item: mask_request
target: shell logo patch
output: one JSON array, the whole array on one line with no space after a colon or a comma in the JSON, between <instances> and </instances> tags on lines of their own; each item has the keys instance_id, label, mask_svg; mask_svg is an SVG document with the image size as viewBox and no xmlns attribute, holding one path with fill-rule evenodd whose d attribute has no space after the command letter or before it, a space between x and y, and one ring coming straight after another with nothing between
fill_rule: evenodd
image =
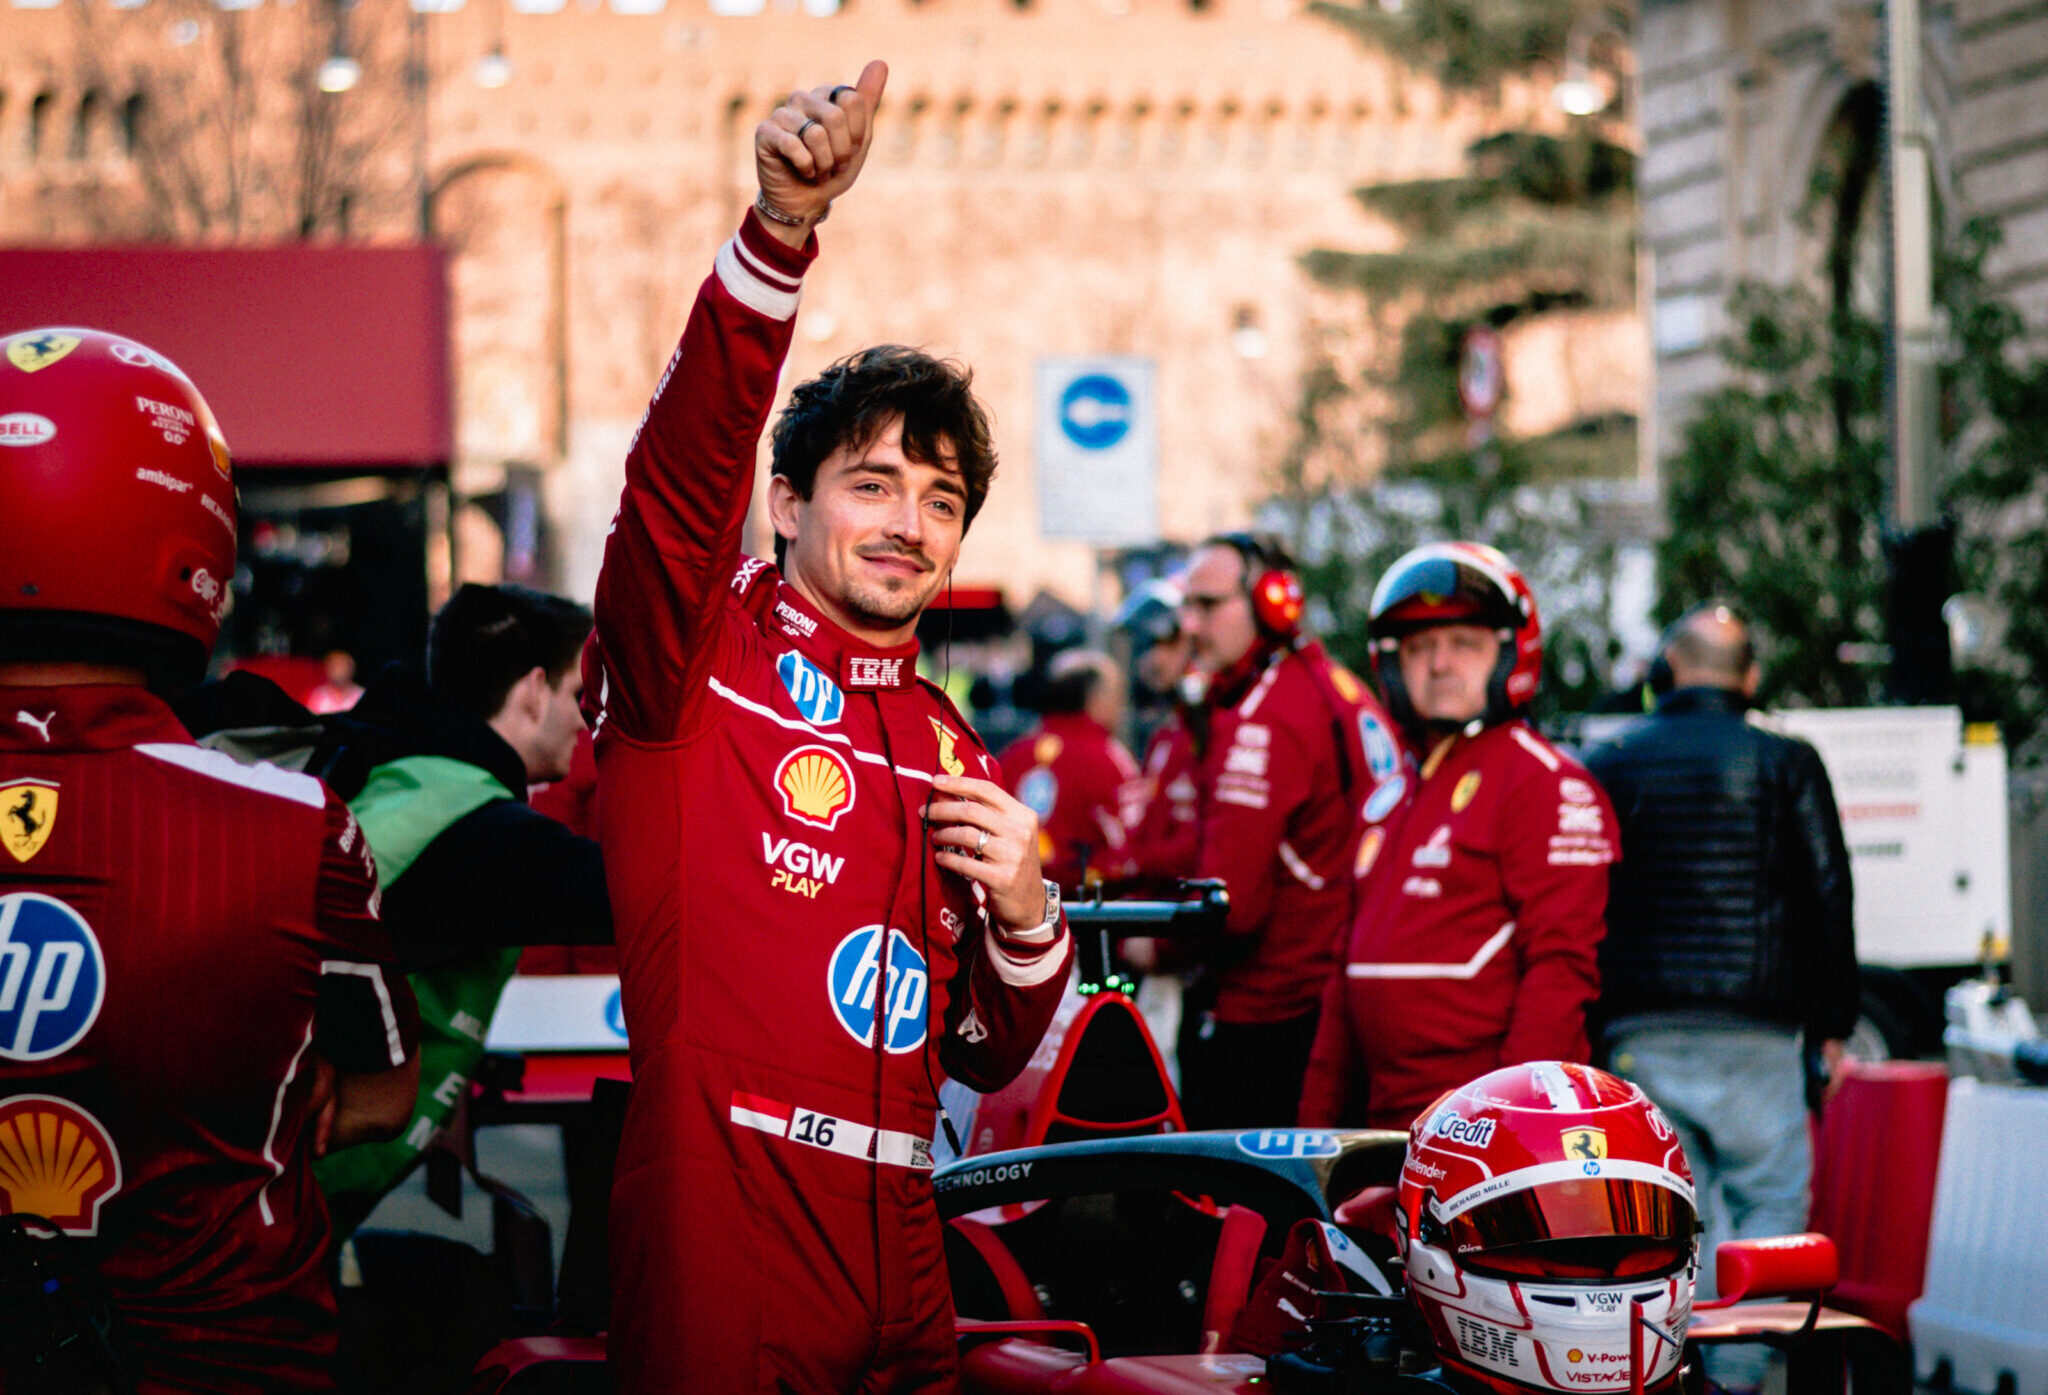
<instances>
[{"instance_id":1,"label":"shell logo patch","mask_svg":"<svg viewBox=\"0 0 2048 1395\"><path fill-rule=\"evenodd\" d=\"M1462 776L1454 788L1451 800L1451 809L1453 813L1461 812L1470 805L1480 786L1481 778L1479 771L1471 771Z\"/></svg>"},{"instance_id":2,"label":"shell logo patch","mask_svg":"<svg viewBox=\"0 0 2048 1395\"><path fill-rule=\"evenodd\" d=\"M19 1095L0 1101L0 1214L39 1215L70 1236L96 1235L101 1207L122 1185L120 1156L108 1132L92 1114L67 1100L41 1095Z\"/></svg>"},{"instance_id":3,"label":"shell logo patch","mask_svg":"<svg viewBox=\"0 0 2048 1395\"><path fill-rule=\"evenodd\" d=\"M0 843L18 862L26 862L40 852L50 835L56 819L58 804L58 787L53 781L29 780L0 788Z\"/></svg>"},{"instance_id":4,"label":"shell logo patch","mask_svg":"<svg viewBox=\"0 0 2048 1395\"><path fill-rule=\"evenodd\" d=\"M945 773L957 777L965 775L965 766L956 753L956 744L959 737L937 718L928 718L936 734L938 745L938 764Z\"/></svg>"},{"instance_id":5,"label":"shell logo patch","mask_svg":"<svg viewBox=\"0 0 2048 1395\"><path fill-rule=\"evenodd\" d=\"M1033 748L1033 758L1036 765L1049 766L1058 760L1063 750L1064 743L1059 736L1049 733L1044 733L1035 741Z\"/></svg>"},{"instance_id":6,"label":"shell logo patch","mask_svg":"<svg viewBox=\"0 0 2048 1395\"><path fill-rule=\"evenodd\" d=\"M95 934L76 910L60 900L37 893L19 892L0 897L0 1059L35 1062L61 1055L82 1040L97 1018L105 996L105 961Z\"/></svg>"},{"instance_id":7,"label":"shell logo patch","mask_svg":"<svg viewBox=\"0 0 2048 1395\"><path fill-rule=\"evenodd\" d=\"M1582 1127L1564 1131L1561 1137L1567 1156L1574 1160L1596 1161L1608 1157L1607 1135L1602 1129Z\"/></svg>"},{"instance_id":8,"label":"shell logo patch","mask_svg":"<svg viewBox=\"0 0 2048 1395\"><path fill-rule=\"evenodd\" d=\"M81 341L78 336L46 333L16 337L7 344L7 356L9 361L24 372L33 373L58 362L75 349Z\"/></svg>"},{"instance_id":9,"label":"shell logo patch","mask_svg":"<svg viewBox=\"0 0 2048 1395\"><path fill-rule=\"evenodd\" d=\"M1363 879L1376 863L1385 839L1385 830L1375 826L1366 830L1359 843L1354 866L1354 879Z\"/></svg>"},{"instance_id":10,"label":"shell logo patch","mask_svg":"<svg viewBox=\"0 0 2048 1395\"><path fill-rule=\"evenodd\" d=\"M843 756L824 745L798 747L783 758L773 778L786 814L799 822L831 831L855 802L856 790L852 769Z\"/></svg>"}]
</instances>

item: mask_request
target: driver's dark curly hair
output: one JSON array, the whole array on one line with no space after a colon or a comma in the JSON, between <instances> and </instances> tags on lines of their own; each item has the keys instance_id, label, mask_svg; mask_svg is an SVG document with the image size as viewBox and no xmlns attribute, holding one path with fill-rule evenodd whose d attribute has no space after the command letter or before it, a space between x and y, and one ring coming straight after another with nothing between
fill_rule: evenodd
<instances>
[{"instance_id":1,"label":"driver's dark curly hair","mask_svg":"<svg viewBox=\"0 0 2048 1395\"><path fill-rule=\"evenodd\" d=\"M972 373L966 366L899 345L880 345L863 349L838 361L795 390L773 426L771 473L787 478L802 499L811 498L819 465L837 449L866 447L893 417L903 418L902 451L913 461L931 465L953 455L966 493L963 528L971 524L986 497L997 466L987 412L971 391Z\"/></svg>"}]
</instances>

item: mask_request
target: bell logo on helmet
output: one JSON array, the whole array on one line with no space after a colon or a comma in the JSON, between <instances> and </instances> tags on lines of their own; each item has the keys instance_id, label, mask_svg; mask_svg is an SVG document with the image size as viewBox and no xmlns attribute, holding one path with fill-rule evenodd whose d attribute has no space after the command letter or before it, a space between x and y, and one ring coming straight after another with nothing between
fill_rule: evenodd
<instances>
[{"instance_id":1,"label":"bell logo on helmet","mask_svg":"<svg viewBox=\"0 0 2048 1395\"><path fill-rule=\"evenodd\" d=\"M33 373L56 363L72 352L82 340L78 336L49 333L38 333L15 338L8 343L7 354L9 361L24 372Z\"/></svg>"},{"instance_id":2,"label":"bell logo on helmet","mask_svg":"<svg viewBox=\"0 0 2048 1395\"><path fill-rule=\"evenodd\" d=\"M0 416L0 446L17 447L30 447L44 444L56 439L58 428L49 418L30 412L14 412Z\"/></svg>"},{"instance_id":3,"label":"bell logo on helmet","mask_svg":"<svg viewBox=\"0 0 2048 1395\"><path fill-rule=\"evenodd\" d=\"M879 1001L882 1043L889 1054L902 1054L919 1048L925 1043L928 973L925 961L902 930L886 931L887 966L883 969L884 926L872 925L852 932L835 949L828 968L828 991L835 1016L851 1037L865 1047L875 1044Z\"/></svg>"},{"instance_id":4,"label":"bell logo on helmet","mask_svg":"<svg viewBox=\"0 0 2048 1395\"><path fill-rule=\"evenodd\" d=\"M40 1061L63 1054L83 1039L100 1012L105 990L105 963L97 938L82 917L66 903L38 893L18 892L0 898L0 1058L18 1061Z\"/></svg>"},{"instance_id":5,"label":"bell logo on helmet","mask_svg":"<svg viewBox=\"0 0 2048 1395\"><path fill-rule=\"evenodd\" d=\"M0 1101L0 1214L40 1216L70 1236L96 1235L100 1206L122 1186L120 1156L109 1133L91 1113L67 1100L43 1095L19 1095Z\"/></svg>"}]
</instances>

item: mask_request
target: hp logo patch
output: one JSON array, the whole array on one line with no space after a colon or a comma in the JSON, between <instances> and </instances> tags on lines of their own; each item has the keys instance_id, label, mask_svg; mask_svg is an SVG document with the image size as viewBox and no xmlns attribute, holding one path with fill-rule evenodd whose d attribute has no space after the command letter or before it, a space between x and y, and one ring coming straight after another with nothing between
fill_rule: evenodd
<instances>
[{"instance_id":1,"label":"hp logo patch","mask_svg":"<svg viewBox=\"0 0 2048 1395\"><path fill-rule=\"evenodd\" d=\"M1282 1129L1246 1132L1237 1136L1237 1144L1241 1151L1255 1157L1270 1159L1298 1159L1333 1157L1341 1150L1335 1135L1323 1131Z\"/></svg>"},{"instance_id":2,"label":"hp logo patch","mask_svg":"<svg viewBox=\"0 0 2048 1395\"><path fill-rule=\"evenodd\" d=\"M790 651L783 654L776 664L779 677L802 716L813 725L824 726L835 724L841 717L844 705L843 693L834 681L796 651Z\"/></svg>"},{"instance_id":3,"label":"hp logo patch","mask_svg":"<svg viewBox=\"0 0 2048 1395\"><path fill-rule=\"evenodd\" d=\"M91 1028L103 1003L105 987L105 962L97 938L82 917L66 903L39 894L23 892L0 897L0 1059L36 1061L58 1056L76 1045Z\"/></svg>"},{"instance_id":4,"label":"hp logo patch","mask_svg":"<svg viewBox=\"0 0 2048 1395\"><path fill-rule=\"evenodd\" d=\"M607 1029L618 1036L621 1041L626 1040L628 1035L623 1014L622 993L619 989L614 989L606 999L603 1010L603 1017Z\"/></svg>"},{"instance_id":5,"label":"hp logo patch","mask_svg":"<svg viewBox=\"0 0 2048 1395\"><path fill-rule=\"evenodd\" d=\"M850 933L835 949L828 969L828 990L835 1015L847 1033L864 1046L871 1046L875 1038L878 995L884 1000L884 1048L893 1055L920 1048L926 1040L928 977L926 962L901 930L888 930L886 984L881 963L885 929L875 924Z\"/></svg>"}]
</instances>

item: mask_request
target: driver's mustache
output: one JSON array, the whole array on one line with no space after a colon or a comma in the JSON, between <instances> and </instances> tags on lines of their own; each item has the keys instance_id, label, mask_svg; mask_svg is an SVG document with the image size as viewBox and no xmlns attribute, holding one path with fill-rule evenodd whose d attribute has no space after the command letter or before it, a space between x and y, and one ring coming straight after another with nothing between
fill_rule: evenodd
<instances>
[{"instance_id":1,"label":"driver's mustache","mask_svg":"<svg viewBox=\"0 0 2048 1395\"><path fill-rule=\"evenodd\" d=\"M856 549L856 554L864 558L883 557L895 557L914 562L922 570L930 571L931 563L919 549L888 546L870 546Z\"/></svg>"}]
</instances>

